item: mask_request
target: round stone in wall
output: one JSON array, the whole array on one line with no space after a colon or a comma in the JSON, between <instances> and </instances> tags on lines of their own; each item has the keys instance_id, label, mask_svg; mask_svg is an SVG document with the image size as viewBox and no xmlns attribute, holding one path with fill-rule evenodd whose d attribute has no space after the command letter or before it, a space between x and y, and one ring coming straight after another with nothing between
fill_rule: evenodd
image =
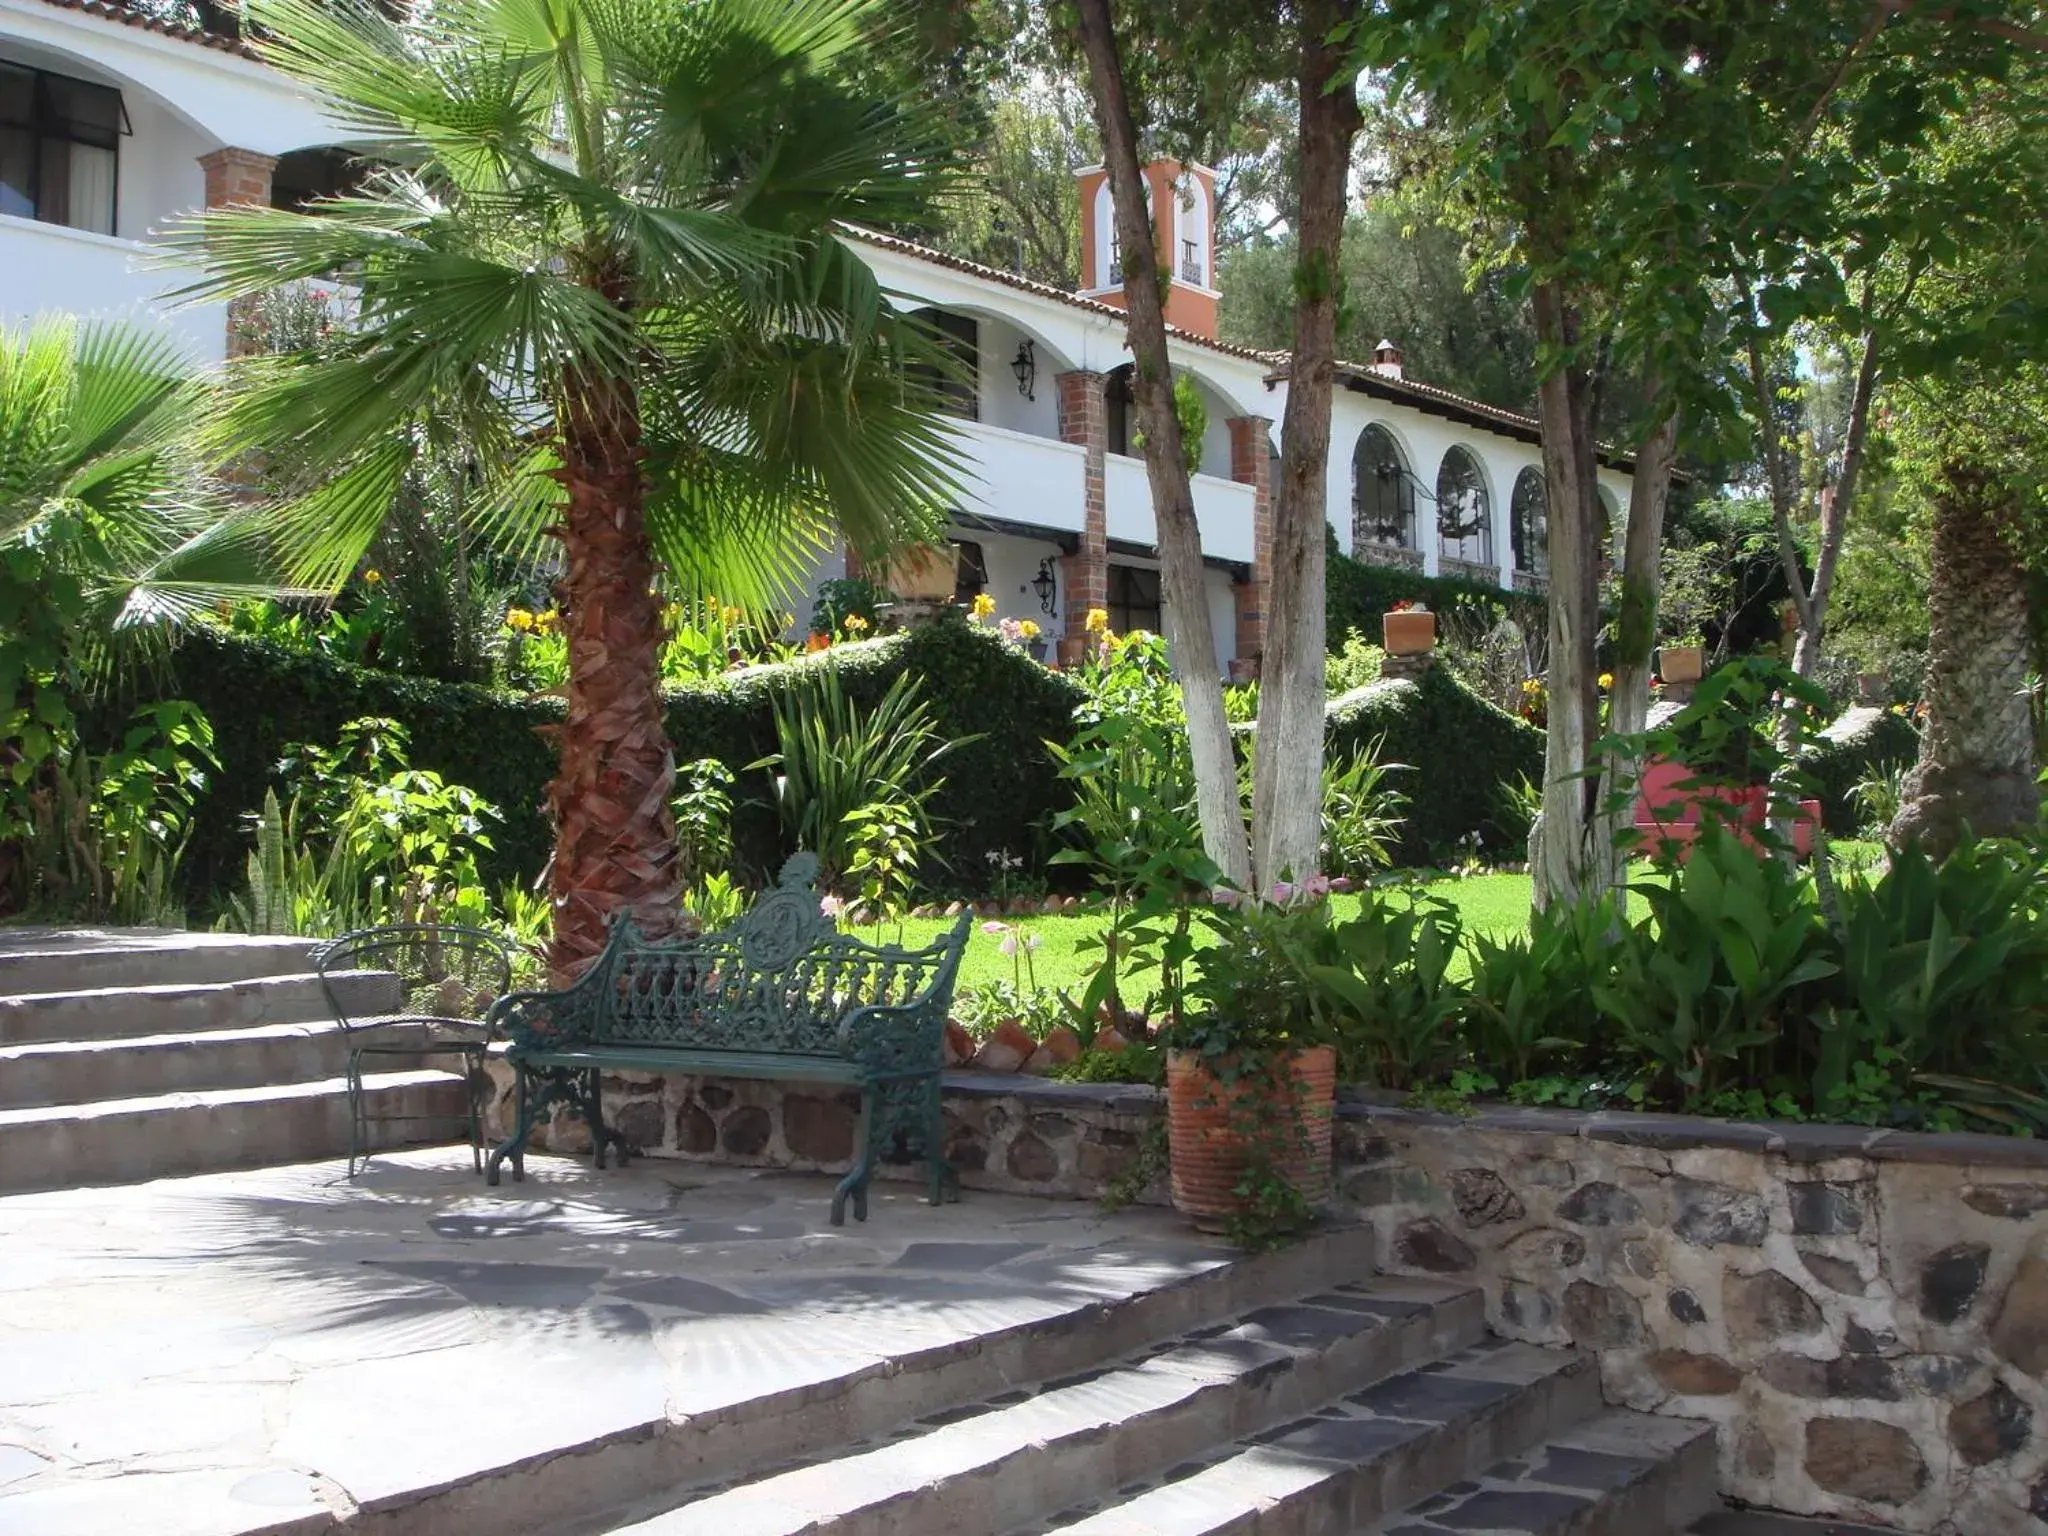
<instances>
[{"instance_id":1,"label":"round stone in wall","mask_svg":"<svg viewBox=\"0 0 2048 1536\"><path fill-rule=\"evenodd\" d=\"M1644 1217L1641 1205L1635 1196L1606 1181L1592 1181L1574 1191L1558 1208L1559 1218L1581 1226L1608 1227L1640 1225Z\"/></svg>"},{"instance_id":2,"label":"round stone in wall","mask_svg":"<svg viewBox=\"0 0 2048 1536\"><path fill-rule=\"evenodd\" d=\"M1009 1174L1019 1181L1032 1184L1048 1183L1057 1177L1059 1169L1058 1158L1050 1146L1038 1136L1027 1130L1018 1134L1010 1144L1006 1162Z\"/></svg>"},{"instance_id":3,"label":"round stone in wall","mask_svg":"<svg viewBox=\"0 0 2048 1536\"><path fill-rule=\"evenodd\" d=\"M677 1111L675 1127L675 1146L682 1152L698 1155L708 1154L716 1149L718 1142L717 1128L710 1115L697 1103L687 1102Z\"/></svg>"},{"instance_id":4,"label":"round stone in wall","mask_svg":"<svg viewBox=\"0 0 2048 1536\"><path fill-rule=\"evenodd\" d=\"M1895 1505L1904 1504L1919 1494L1929 1481L1926 1463L1911 1435L1900 1427L1873 1420L1821 1416L1807 1422L1803 1463L1808 1476L1821 1488L1846 1497Z\"/></svg>"},{"instance_id":5,"label":"round stone in wall","mask_svg":"<svg viewBox=\"0 0 2048 1536\"><path fill-rule=\"evenodd\" d=\"M2026 1445L2031 1431L2032 1413L2027 1404L2000 1382L1983 1394L1952 1409L1948 1422L1949 1440L1967 1465L1980 1466L2011 1456Z\"/></svg>"},{"instance_id":6,"label":"round stone in wall","mask_svg":"<svg viewBox=\"0 0 2048 1536\"><path fill-rule=\"evenodd\" d=\"M1476 1255L1469 1246L1434 1219L1425 1218L1407 1223L1397 1234L1393 1249L1395 1261L1401 1265L1436 1273L1464 1273L1476 1268Z\"/></svg>"},{"instance_id":7,"label":"round stone in wall","mask_svg":"<svg viewBox=\"0 0 2048 1536\"><path fill-rule=\"evenodd\" d=\"M653 1099L644 1099L619 1107L612 1116L614 1126L630 1145L637 1149L659 1148L664 1140L665 1120L661 1103Z\"/></svg>"},{"instance_id":8,"label":"round stone in wall","mask_svg":"<svg viewBox=\"0 0 2048 1536\"><path fill-rule=\"evenodd\" d=\"M1823 1327L1824 1316L1818 1304L1800 1286L1777 1271L1767 1271L1753 1275L1730 1275L1724 1284L1727 1324L1731 1337L1752 1345L1770 1344L1782 1338L1810 1333Z\"/></svg>"},{"instance_id":9,"label":"round stone in wall","mask_svg":"<svg viewBox=\"0 0 2048 1536\"><path fill-rule=\"evenodd\" d=\"M736 1156L758 1156L766 1150L772 1131L772 1122L767 1111L758 1105L742 1105L727 1116L721 1128L721 1143L725 1151Z\"/></svg>"},{"instance_id":10,"label":"round stone in wall","mask_svg":"<svg viewBox=\"0 0 2048 1536\"><path fill-rule=\"evenodd\" d=\"M1921 1311L1930 1321L1944 1325L1957 1323L1976 1302L1983 1288L1990 1251L1984 1244L1957 1244L1935 1253L1922 1264L1920 1280Z\"/></svg>"},{"instance_id":11,"label":"round stone in wall","mask_svg":"<svg viewBox=\"0 0 2048 1536\"><path fill-rule=\"evenodd\" d=\"M1467 1227L1478 1228L1493 1224L1521 1220L1526 1213L1522 1202L1498 1175L1490 1170L1481 1168L1463 1168L1452 1171L1449 1179L1453 1204Z\"/></svg>"}]
</instances>

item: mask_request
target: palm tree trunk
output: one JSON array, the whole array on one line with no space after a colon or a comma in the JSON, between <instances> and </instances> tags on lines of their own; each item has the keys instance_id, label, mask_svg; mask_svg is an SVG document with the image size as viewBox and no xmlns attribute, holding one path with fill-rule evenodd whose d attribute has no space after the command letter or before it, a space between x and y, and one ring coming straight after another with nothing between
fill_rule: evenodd
<instances>
[{"instance_id":1,"label":"palm tree trunk","mask_svg":"<svg viewBox=\"0 0 2048 1536\"><path fill-rule=\"evenodd\" d=\"M1983 837L2012 833L2033 823L2039 803L2031 713L2025 687L2030 650L2026 577L2007 536L2017 509L2015 493L1994 474L1972 463L1944 464L1935 498L1931 575L1930 661L1926 693L1928 716L1918 761L1908 775L1890 838L1898 844L1917 839L1936 858L1947 855L1966 826Z\"/></svg>"},{"instance_id":2,"label":"palm tree trunk","mask_svg":"<svg viewBox=\"0 0 2048 1536\"><path fill-rule=\"evenodd\" d=\"M579 975L603 948L611 921L623 913L648 933L669 932L679 918L678 849L670 801L675 767L663 724L659 664L662 629L652 550L646 530L637 396L629 382L584 375L567 380L560 419L561 481L568 495L562 534L567 570L557 589L569 651L566 718L560 731L560 770L548 793L557 835L549 874L554 922L549 964L557 986Z\"/></svg>"}]
</instances>

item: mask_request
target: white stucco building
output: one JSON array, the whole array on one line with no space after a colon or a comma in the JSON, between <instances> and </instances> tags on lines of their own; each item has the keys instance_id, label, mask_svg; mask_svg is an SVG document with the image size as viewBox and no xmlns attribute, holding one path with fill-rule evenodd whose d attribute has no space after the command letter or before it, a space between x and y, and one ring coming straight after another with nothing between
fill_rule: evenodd
<instances>
[{"instance_id":1,"label":"white stucco building","mask_svg":"<svg viewBox=\"0 0 2048 1536\"><path fill-rule=\"evenodd\" d=\"M345 165L331 125L290 83L255 60L235 35L233 8L206 0L152 0L136 9L96 0L0 0L0 320L62 310L168 326L196 363L218 362L230 347L222 308L171 309L160 301L177 277L149 263L151 237L179 211L242 201L291 206L338 186ZM986 590L1004 617L1036 619L1049 635L1078 638L1088 607L1106 607L1116 627L1158 627L1159 594L1150 493L1132 435L1121 277L1100 167L1078 172L1085 249L1080 292L1065 292L890 238L856 230L851 237L900 304L931 312L971 364L975 385L957 398L971 476L949 533L961 547L961 595ZM1366 558L1512 586L1541 581L1542 486L1536 422L1403 377L1397 348L1339 370L1328 471L1328 518L1341 548ZM1221 657L1250 672L1263 646L1268 502L1288 384L1286 355L1255 352L1217 341L1212 175L1206 169L1159 162L1146 175L1172 279L1167 301L1172 362L1198 388L1209 418L1193 490L1209 572L1209 611ZM1629 493L1625 463L1602 465L1600 493L1618 515ZM843 559L818 571L819 581L844 571Z\"/></svg>"}]
</instances>

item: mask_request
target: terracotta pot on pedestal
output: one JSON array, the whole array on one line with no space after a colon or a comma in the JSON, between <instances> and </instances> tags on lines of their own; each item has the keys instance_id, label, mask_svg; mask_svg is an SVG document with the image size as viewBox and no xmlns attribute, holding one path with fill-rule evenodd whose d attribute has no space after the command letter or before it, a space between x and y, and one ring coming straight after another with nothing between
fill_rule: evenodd
<instances>
[{"instance_id":1,"label":"terracotta pot on pedestal","mask_svg":"<svg viewBox=\"0 0 2048 1536\"><path fill-rule=\"evenodd\" d=\"M1433 650L1436 638L1436 616L1429 611L1416 609L1389 612L1383 615L1383 647L1388 654L1396 656L1424 655Z\"/></svg>"},{"instance_id":2,"label":"terracotta pot on pedestal","mask_svg":"<svg viewBox=\"0 0 2048 1536\"><path fill-rule=\"evenodd\" d=\"M1697 682L1702 677L1704 657L1703 648L1696 646L1665 646L1659 650L1659 676L1661 681L1670 684L1681 684Z\"/></svg>"},{"instance_id":3,"label":"terracotta pot on pedestal","mask_svg":"<svg viewBox=\"0 0 2048 1536\"><path fill-rule=\"evenodd\" d=\"M1243 1126L1255 1124L1278 1127L1275 1167L1313 1206L1328 1198L1336 1068L1334 1048L1320 1045L1285 1057L1282 1084L1257 1076L1227 1084L1215 1075L1198 1052L1171 1050L1167 1064L1169 1158L1173 1204L1200 1229L1218 1231L1244 1207L1236 1191L1250 1160ZM1301 1135L1293 1134L1288 1122L1298 1112ZM1291 1089L1292 1105L1281 1099Z\"/></svg>"}]
</instances>

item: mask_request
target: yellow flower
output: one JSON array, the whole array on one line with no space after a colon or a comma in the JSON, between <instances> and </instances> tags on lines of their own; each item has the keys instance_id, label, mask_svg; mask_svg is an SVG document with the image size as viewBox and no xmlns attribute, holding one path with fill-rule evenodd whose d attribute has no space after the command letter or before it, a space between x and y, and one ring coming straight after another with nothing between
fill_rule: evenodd
<instances>
[{"instance_id":1,"label":"yellow flower","mask_svg":"<svg viewBox=\"0 0 2048 1536\"><path fill-rule=\"evenodd\" d=\"M511 606L505 614L505 623L508 628L523 633L532 630L535 622L533 613L523 608Z\"/></svg>"},{"instance_id":2,"label":"yellow flower","mask_svg":"<svg viewBox=\"0 0 2048 1536\"><path fill-rule=\"evenodd\" d=\"M542 632L552 632L556 629L559 619L558 611L551 607L533 616L533 621L535 629Z\"/></svg>"},{"instance_id":3,"label":"yellow flower","mask_svg":"<svg viewBox=\"0 0 2048 1536\"><path fill-rule=\"evenodd\" d=\"M870 627L869 622L858 613L846 615L842 626L848 633L857 635L866 632Z\"/></svg>"},{"instance_id":4,"label":"yellow flower","mask_svg":"<svg viewBox=\"0 0 2048 1536\"><path fill-rule=\"evenodd\" d=\"M1605 691L1611 690L1613 685L1613 674L1604 672L1598 675L1597 684L1600 690Z\"/></svg>"},{"instance_id":5,"label":"yellow flower","mask_svg":"<svg viewBox=\"0 0 2048 1536\"><path fill-rule=\"evenodd\" d=\"M1041 632L1041 627L1034 621L1026 619L1019 624L1019 634L1027 641L1037 638Z\"/></svg>"},{"instance_id":6,"label":"yellow flower","mask_svg":"<svg viewBox=\"0 0 2048 1536\"><path fill-rule=\"evenodd\" d=\"M985 619L994 615L996 608L995 600L987 592L976 594L972 604L972 616L977 619Z\"/></svg>"},{"instance_id":7,"label":"yellow flower","mask_svg":"<svg viewBox=\"0 0 2048 1536\"><path fill-rule=\"evenodd\" d=\"M735 606L726 606L720 610L722 621L728 627L735 627L740 623L743 617L741 609Z\"/></svg>"},{"instance_id":8,"label":"yellow flower","mask_svg":"<svg viewBox=\"0 0 2048 1536\"><path fill-rule=\"evenodd\" d=\"M372 585L380 583L383 579L380 572L373 567L364 571L362 578L365 584Z\"/></svg>"},{"instance_id":9,"label":"yellow flower","mask_svg":"<svg viewBox=\"0 0 2048 1536\"><path fill-rule=\"evenodd\" d=\"M1098 608L1092 608L1087 611L1085 618L1085 630L1091 634L1102 634L1108 631L1108 616L1105 610Z\"/></svg>"},{"instance_id":10,"label":"yellow flower","mask_svg":"<svg viewBox=\"0 0 2048 1536\"><path fill-rule=\"evenodd\" d=\"M1543 685L1539 679L1529 678L1524 680L1521 686L1523 694L1532 695L1542 692Z\"/></svg>"}]
</instances>

